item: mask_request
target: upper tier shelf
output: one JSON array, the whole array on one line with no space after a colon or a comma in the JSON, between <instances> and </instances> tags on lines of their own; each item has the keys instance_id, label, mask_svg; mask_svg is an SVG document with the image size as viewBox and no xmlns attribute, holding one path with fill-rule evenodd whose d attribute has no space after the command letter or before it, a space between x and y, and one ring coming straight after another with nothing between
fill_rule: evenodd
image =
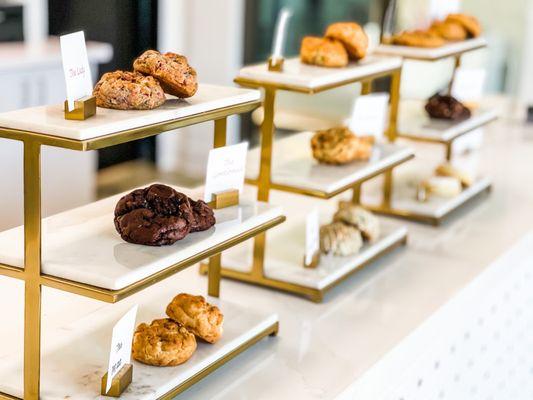
<instances>
[{"instance_id":1,"label":"upper tier shelf","mask_svg":"<svg viewBox=\"0 0 533 400\"><path fill-rule=\"evenodd\" d=\"M457 42L452 42L436 48L426 48L410 46L406 46L382 44L375 49L375 53L392 56L398 56L409 59L433 61L461 54L470 51L486 47L487 43L485 38L480 37Z\"/></svg>"},{"instance_id":2,"label":"upper tier shelf","mask_svg":"<svg viewBox=\"0 0 533 400\"><path fill-rule=\"evenodd\" d=\"M244 86L254 87L271 86L281 89L307 93L314 93L344 85L349 83L386 75L401 67L402 61L400 57L389 57L371 54L358 62L353 62L343 68L329 68L302 64L299 58L285 59L283 72L273 72L268 70L268 64L264 63L243 67L234 81Z\"/></svg>"},{"instance_id":3,"label":"upper tier shelf","mask_svg":"<svg viewBox=\"0 0 533 400\"><path fill-rule=\"evenodd\" d=\"M114 206L124 193L43 219L42 250L42 284L108 302L116 302L179 271L256 235L282 222L285 218L280 207L245 199L237 206L215 210L217 224L207 231L191 233L183 239L170 246L154 247L131 244L123 241L115 229L113 219ZM8 272L12 277L12 271L23 268L24 242L23 227L17 227L0 233L0 262L11 267ZM200 198L202 192L176 188L176 190L186 193L193 198Z\"/></svg>"},{"instance_id":4,"label":"upper tier shelf","mask_svg":"<svg viewBox=\"0 0 533 400\"><path fill-rule=\"evenodd\" d=\"M83 121L66 120L64 117L63 104L28 108L0 114L0 137L22 140L30 134L43 144L77 150L93 150L150 136L181 127L249 111L260 105L260 93L255 90L204 84L200 84L198 91L192 98L180 99L167 95L167 101L159 108L152 110L117 110L98 108L95 116Z\"/></svg>"},{"instance_id":5,"label":"upper tier shelf","mask_svg":"<svg viewBox=\"0 0 533 400\"><path fill-rule=\"evenodd\" d=\"M274 142L272 160L271 187L275 189L309 195L322 198L330 198L354 186L414 157L413 149L392 144L377 144L369 161L351 163L344 165L327 165L318 163L312 156L310 141L315 132L302 132ZM247 179L254 184L258 176L260 156L260 149L256 148L249 151L247 163Z\"/></svg>"}]
</instances>

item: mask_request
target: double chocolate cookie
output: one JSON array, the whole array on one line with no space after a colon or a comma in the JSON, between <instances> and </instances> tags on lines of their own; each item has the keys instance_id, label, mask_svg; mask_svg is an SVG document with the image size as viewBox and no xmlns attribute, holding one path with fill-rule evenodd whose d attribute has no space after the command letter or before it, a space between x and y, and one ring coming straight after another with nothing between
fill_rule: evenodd
<instances>
[{"instance_id":1,"label":"double chocolate cookie","mask_svg":"<svg viewBox=\"0 0 533 400\"><path fill-rule=\"evenodd\" d=\"M468 119L471 115L471 111L453 96L436 94L429 98L425 108L425 109L431 118L439 119L458 120Z\"/></svg>"},{"instance_id":2,"label":"double chocolate cookie","mask_svg":"<svg viewBox=\"0 0 533 400\"><path fill-rule=\"evenodd\" d=\"M214 213L206 203L200 200L195 201L169 187L161 184L154 184L146 188L135 190L120 199L116 206L114 222L118 232L124 240L131 243L155 246L170 245L183 238L190 233L208 229L216 223Z\"/></svg>"}]
</instances>

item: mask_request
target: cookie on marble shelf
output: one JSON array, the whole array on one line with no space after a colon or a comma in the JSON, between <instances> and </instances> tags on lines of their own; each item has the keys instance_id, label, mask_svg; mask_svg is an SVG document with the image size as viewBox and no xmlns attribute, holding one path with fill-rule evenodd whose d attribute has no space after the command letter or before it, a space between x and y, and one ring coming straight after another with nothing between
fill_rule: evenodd
<instances>
[{"instance_id":1,"label":"cookie on marble shelf","mask_svg":"<svg viewBox=\"0 0 533 400\"><path fill-rule=\"evenodd\" d=\"M311 139L311 147L313 156L318 162L329 164L344 164L358 160L362 161L370 159L374 143L374 137L368 136L357 136L346 127L336 127L331 129L317 131Z\"/></svg>"},{"instance_id":2,"label":"cookie on marble shelf","mask_svg":"<svg viewBox=\"0 0 533 400\"><path fill-rule=\"evenodd\" d=\"M357 228L340 222L335 222L322 226L320 229L320 247L323 254L331 254L335 256L348 256L357 254L363 245L363 241L361 233Z\"/></svg>"},{"instance_id":3,"label":"cookie on marble shelf","mask_svg":"<svg viewBox=\"0 0 533 400\"><path fill-rule=\"evenodd\" d=\"M221 338L223 331L223 322L224 316L217 306L209 304L203 296L196 296L184 293L180 293L167 305L166 313L171 319L181 324L198 337L209 343L215 343Z\"/></svg>"},{"instance_id":4,"label":"cookie on marble shelf","mask_svg":"<svg viewBox=\"0 0 533 400\"><path fill-rule=\"evenodd\" d=\"M420 30L413 31L405 31L395 35L392 38L392 43L398 45L418 47L431 48L439 47L445 44L445 40L441 37L431 32Z\"/></svg>"},{"instance_id":5,"label":"cookie on marble shelf","mask_svg":"<svg viewBox=\"0 0 533 400\"><path fill-rule=\"evenodd\" d=\"M195 336L184 327L169 318L153 320L150 325L143 323L138 326L133 336L132 355L135 360L148 365L159 366L175 366L184 363L192 356L196 349L197 345Z\"/></svg>"},{"instance_id":6,"label":"cookie on marble shelf","mask_svg":"<svg viewBox=\"0 0 533 400\"><path fill-rule=\"evenodd\" d=\"M143 74L152 76L157 79L166 93L182 98L187 98L193 96L196 92L198 88L197 75L195 69L190 66L186 57L175 53L169 52L162 54L155 50L147 50L133 62L134 70Z\"/></svg>"},{"instance_id":7,"label":"cookie on marble shelf","mask_svg":"<svg viewBox=\"0 0 533 400\"><path fill-rule=\"evenodd\" d=\"M96 103L98 107L125 110L145 110L157 108L163 104L166 99L163 90L158 82L152 76L145 76L137 72L121 71L107 72L102 76L93 89L93 94L96 98Z\"/></svg>"},{"instance_id":8,"label":"cookie on marble shelf","mask_svg":"<svg viewBox=\"0 0 533 400\"><path fill-rule=\"evenodd\" d=\"M456 22L450 21L434 21L428 31L441 37L447 41L460 41L466 39L467 35L466 29L460 24Z\"/></svg>"},{"instance_id":9,"label":"cookie on marble shelf","mask_svg":"<svg viewBox=\"0 0 533 400\"><path fill-rule=\"evenodd\" d=\"M453 166L449 163L445 163L438 166L435 170L435 174L438 176L443 176L452 177L458 179L463 187L470 187L473 183L474 179L472 175L465 171Z\"/></svg>"},{"instance_id":10,"label":"cookie on marble shelf","mask_svg":"<svg viewBox=\"0 0 533 400\"><path fill-rule=\"evenodd\" d=\"M300 54L300 58L303 63L326 67L345 67L348 63L348 54L342 43L336 40L325 38L307 36L302 39Z\"/></svg>"},{"instance_id":11,"label":"cookie on marble shelf","mask_svg":"<svg viewBox=\"0 0 533 400\"><path fill-rule=\"evenodd\" d=\"M446 17L445 22L452 22L460 24L467 32L469 37L473 37L474 38L480 36L482 32L481 26L478 20L473 16L465 14L459 13L453 13L455 14L450 14Z\"/></svg>"},{"instance_id":12,"label":"cookie on marble shelf","mask_svg":"<svg viewBox=\"0 0 533 400\"><path fill-rule=\"evenodd\" d=\"M429 98L425 106L425 110L431 118L438 119L444 119L456 121L467 119L471 117L471 110L454 97L450 95L436 94Z\"/></svg>"},{"instance_id":13,"label":"cookie on marble shelf","mask_svg":"<svg viewBox=\"0 0 533 400\"><path fill-rule=\"evenodd\" d=\"M378 239L380 234L380 226L379 219L372 213L359 205L354 204L346 201L339 202L339 209L334 215L334 221L341 222L353 226L359 230L365 240L374 241Z\"/></svg>"},{"instance_id":14,"label":"cookie on marble shelf","mask_svg":"<svg viewBox=\"0 0 533 400\"><path fill-rule=\"evenodd\" d=\"M337 23L330 24L326 30L325 37L337 40L343 44L347 51L350 59L355 60L359 60L365 57L368 47L368 37L362 27L358 24L354 22L337 22Z\"/></svg>"}]
</instances>

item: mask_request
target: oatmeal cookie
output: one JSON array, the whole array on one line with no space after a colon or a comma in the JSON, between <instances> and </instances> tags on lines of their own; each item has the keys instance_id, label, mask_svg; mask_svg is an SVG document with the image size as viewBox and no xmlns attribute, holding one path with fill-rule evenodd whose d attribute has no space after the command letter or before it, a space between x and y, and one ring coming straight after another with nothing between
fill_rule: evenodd
<instances>
[{"instance_id":1,"label":"oatmeal cookie","mask_svg":"<svg viewBox=\"0 0 533 400\"><path fill-rule=\"evenodd\" d=\"M369 136L363 137L358 137L346 127L338 127L325 130L317 131L311 140L311 145L313 156L316 160L322 163L333 164L343 164L358 160L368 160L371 155L374 142L374 138Z\"/></svg>"},{"instance_id":2,"label":"oatmeal cookie","mask_svg":"<svg viewBox=\"0 0 533 400\"><path fill-rule=\"evenodd\" d=\"M418 31L405 31L393 36L392 39L392 43L398 45L430 48L439 47L445 44L445 40L433 33L426 31L416 30Z\"/></svg>"},{"instance_id":3,"label":"oatmeal cookie","mask_svg":"<svg viewBox=\"0 0 533 400\"><path fill-rule=\"evenodd\" d=\"M363 245L363 241L361 233L357 228L340 222L333 222L333 223L325 225L320 228L320 243L321 251L326 254L331 254L335 256L347 256L357 254Z\"/></svg>"},{"instance_id":4,"label":"oatmeal cookie","mask_svg":"<svg viewBox=\"0 0 533 400\"><path fill-rule=\"evenodd\" d=\"M466 39L467 35L467 31L461 24L451 21L434 21L429 30L430 33L433 33L447 41L460 41Z\"/></svg>"},{"instance_id":5,"label":"oatmeal cookie","mask_svg":"<svg viewBox=\"0 0 533 400\"><path fill-rule=\"evenodd\" d=\"M358 229L361 233L364 239L371 241L375 241L379 238L380 230L379 219L369 211L362 207L349 202L339 202L339 210L334 215L334 221L341 222L352 226Z\"/></svg>"},{"instance_id":6,"label":"oatmeal cookie","mask_svg":"<svg viewBox=\"0 0 533 400\"><path fill-rule=\"evenodd\" d=\"M348 63L348 53L340 41L324 38L307 36L303 38L300 51L300 58L303 63L327 67L345 67Z\"/></svg>"},{"instance_id":7,"label":"oatmeal cookie","mask_svg":"<svg viewBox=\"0 0 533 400\"><path fill-rule=\"evenodd\" d=\"M469 37L473 37L474 38L480 36L482 32L481 26L479 22L475 17L464 14L459 13L455 14L449 14L445 20L445 22L452 22L460 24L467 32Z\"/></svg>"},{"instance_id":8,"label":"oatmeal cookie","mask_svg":"<svg viewBox=\"0 0 533 400\"><path fill-rule=\"evenodd\" d=\"M368 38L364 30L359 24L352 22L340 22L329 25L325 33L325 37L338 40L343 44L347 51L350 59L359 60L365 57L368 47Z\"/></svg>"}]
</instances>

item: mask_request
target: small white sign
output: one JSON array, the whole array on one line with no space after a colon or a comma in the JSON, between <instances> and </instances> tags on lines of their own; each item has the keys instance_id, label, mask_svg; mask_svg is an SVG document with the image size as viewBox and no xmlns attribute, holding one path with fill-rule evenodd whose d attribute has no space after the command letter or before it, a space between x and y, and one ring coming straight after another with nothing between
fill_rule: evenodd
<instances>
[{"instance_id":1,"label":"small white sign","mask_svg":"<svg viewBox=\"0 0 533 400\"><path fill-rule=\"evenodd\" d=\"M91 95L93 90L92 85L91 73L89 65L85 40L84 31L80 31L70 34L60 36L60 42L64 75L65 79L68 105L69 112L74 109L74 101L86 96Z\"/></svg>"},{"instance_id":2,"label":"small white sign","mask_svg":"<svg viewBox=\"0 0 533 400\"><path fill-rule=\"evenodd\" d=\"M234 145L226 146L210 150L208 158L207 168L205 184L204 201L208 202L212 200L213 194L229 190L236 189L241 193L244 183L246 161L248 146L248 142L245 142Z\"/></svg>"},{"instance_id":3,"label":"small white sign","mask_svg":"<svg viewBox=\"0 0 533 400\"><path fill-rule=\"evenodd\" d=\"M429 18L432 20L438 19L439 20L445 19L448 14L454 13L458 13L460 10L461 0L430 0L429 7Z\"/></svg>"},{"instance_id":4,"label":"small white sign","mask_svg":"<svg viewBox=\"0 0 533 400\"><path fill-rule=\"evenodd\" d=\"M456 69L452 87L451 94L460 101L473 102L478 102L482 99L486 75L486 70L479 68L463 68L461 67Z\"/></svg>"},{"instance_id":5,"label":"small white sign","mask_svg":"<svg viewBox=\"0 0 533 400\"><path fill-rule=\"evenodd\" d=\"M306 216L306 224L305 247L305 263L308 265L312 263L313 257L316 252L320 250L320 231L319 212L316 208Z\"/></svg>"},{"instance_id":6,"label":"small white sign","mask_svg":"<svg viewBox=\"0 0 533 400\"><path fill-rule=\"evenodd\" d=\"M374 93L372 94L364 95L360 96L355 100L349 124L350 130L359 136L364 135L374 136L377 139L381 139L385 130L387 120L389 96L387 93Z\"/></svg>"},{"instance_id":7,"label":"small white sign","mask_svg":"<svg viewBox=\"0 0 533 400\"><path fill-rule=\"evenodd\" d=\"M129 364L131 360L131 350L138 306L134 305L115 325L112 331L112 335L107 376L106 393L110 390L113 378L122 368L125 364Z\"/></svg>"},{"instance_id":8,"label":"small white sign","mask_svg":"<svg viewBox=\"0 0 533 400\"><path fill-rule=\"evenodd\" d=\"M286 40L287 27L289 19L292 15L292 12L289 8L285 7L279 12L276 24L274 37L272 51L272 58L283 58L283 52Z\"/></svg>"}]
</instances>

